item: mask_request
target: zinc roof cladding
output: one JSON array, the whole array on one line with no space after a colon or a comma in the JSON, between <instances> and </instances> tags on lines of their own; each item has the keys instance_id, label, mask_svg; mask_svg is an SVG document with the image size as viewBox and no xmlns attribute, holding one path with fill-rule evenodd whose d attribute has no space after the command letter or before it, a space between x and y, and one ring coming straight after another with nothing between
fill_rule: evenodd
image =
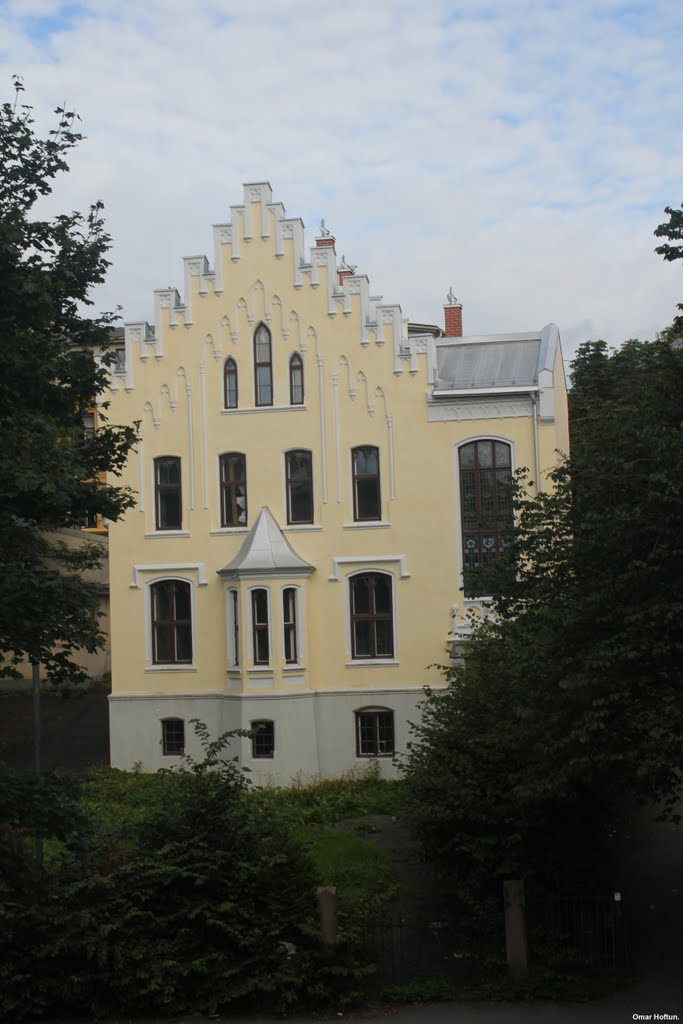
<instances>
[{"instance_id":1,"label":"zinc roof cladding","mask_svg":"<svg viewBox=\"0 0 683 1024\"><path fill-rule=\"evenodd\" d=\"M512 387L531 387L537 385L542 337L525 335L517 338L511 337L498 340L469 341L465 339L448 339L437 344L437 377L434 390L458 390Z\"/></svg>"},{"instance_id":2,"label":"zinc roof cladding","mask_svg":"<svg viewBox=\"0 0 683 1024\"><path fill-rule=\"evenodd\" d=\"M261 508L257 518L235 557L219 571L219 575L271 575L299 573L309 573L313 571L313 567L295 553L267 506Z\"/></svg>"}]
</instances>

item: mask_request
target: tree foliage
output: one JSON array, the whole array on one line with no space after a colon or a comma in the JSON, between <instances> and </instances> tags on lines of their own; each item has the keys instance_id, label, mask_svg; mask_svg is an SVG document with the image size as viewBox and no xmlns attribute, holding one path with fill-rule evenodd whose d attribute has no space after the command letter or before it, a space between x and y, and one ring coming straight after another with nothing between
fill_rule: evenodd
<instances>
[{"instance_id":1,"label":"tree foliage","mask_svg":"<svg viewBox=\"0 0 683 1024\"><path fill-rule=\"evenodd\" d=\"M668 238L671 242L680 244L664 243L656 248L655 252L660 255L667 261L683 259L683 204L680 209L666 207L665 212L669 217L669 221L661 223L654 231L655 236ZM677 334L683 333L683 314L674 318L672 327ZM683 303L679 303L677 308L683 311Z\"/></svg>"},{"instance_id":2,"label":"tree foliage","mask_svg":"<svg viewBox=\"0 0 683 1024\"><path fill-rule=\"evenodd\" d=\"M574 362L571 401L571 457L552 474L554 491L534 496L523 474L514 485L517 526L496 576L495 616L479 624L463 670L451 670L448 691L429 696L405 768L412 800L412 815L433 854L481 879L513 874L553 876L591 872L600 858L600 842L622 807L624 795L654 802L676 800L683 777L683 350L667 343L630 341L611 355L602 341L582 346Z\"/></svg>"},{"instance_id":3,"label":"tree foliage","mask_svg":"<svg viewBox=\"0 0 683 1024\"><path fill-rule=\"evenodd\" d=\"M82 313L91 303L89 291L105 277L110 239L104 230L101 202L94 203L87 216L74 212L47 219L40 216L41 201L51 193L56 177L68 171L66 156L80 141L75 114L58 107L55 128L43 139L36 134L30 106L20 105L22 86L17 79L15 102L0 107L0 281L2 288L0 319L3 371L0 377L0 542L0 656L6 660L0 674L8 674L25 656L43 662L51 674L79 675L72 658L80 646L92 652L103 642L96 615L98 597L95 588L84 581L82 573L98 564L102 551L93 545L75 550L56 540L54 531L79 525L83 516L98 514L115 521L131 503L130 493L110 481L120 473L136 435L133 426L117 427L105 422L108 370L94 355L106 349L112 316L90 317ZM83 431L83 413L98 404L99 426L93 435Z\"/></svg>"}]
</instances>

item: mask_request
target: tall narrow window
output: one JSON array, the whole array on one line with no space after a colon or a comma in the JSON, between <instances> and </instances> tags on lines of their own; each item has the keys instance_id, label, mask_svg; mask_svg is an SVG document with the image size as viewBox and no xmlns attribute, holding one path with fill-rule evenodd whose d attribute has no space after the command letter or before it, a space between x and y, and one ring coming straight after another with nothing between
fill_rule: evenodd
<instances>
[{"instance_id":1,"label":"tall narrow window","mask_svg":"<svg viewBox=\"0 0 683 1024\"><path fill-rule=\"evenodd\" d=\"M302 450L296 450L285 453L286 473L287 505L287 523L292 524L308 524L313 522L313 495L312 456L310 451Z\"/></svg>"},{"instance_id":2,"label":"tall narrow window","mask_svg":"<svg viewBox=\"0 0 683 1024\"><path fill-rule=\"evenodd\" d=\"M155 483L156 530L169 530L180 529L182 524L181 467L181 459L170 455L154 459Z\"/></svg>"},{"instance_id":3,"label":"tall narrow window","mask_svg":"<svg viewBox=\"0 0 683 1024\"><path fill-rule=\"evenodd\" d=\"M264 588L251 590L252 604L253 658L255 665L268 665L270 660L269 649L270 645L269 640L268 593Z\"/></svg>"},{"instance_id":4,"label":"tall narrow window","mask_svg":"<svg viewBox=\"0 0 683 1024\"><path fill-rule=\"evenodd\" d=\"M357 756L390 756L394 754L394 714L392 710L380 708L373 708L356 712L356 730Z\"/></svg>"},{"instance_id":5,"label":"tall narrow window","mask_svg":"<svg viewBox=\"0 0 683 1024\"><path fill-rule=\"evenodd\" d=\"M304 389L303 362L299 353L294 353L291 358L289 364L290 394L290 405L301 405L304 401Z\"/></svg>"},{"instance_id":6,"label":"tall narrow window","mask_svg":"<svg viewBox=\"0 0 683 1024\"><path fill-rule=\"evenodd\" d=\"M373 446L363 446L352 449L353 483L354 521L375 521L381 519L381 503L379 461L379 449Z\"/></svg>"},{"instance_id":7,"label":"tall narrow window","mask_svg":"<svg viewBox=\"0 0 683 1024\"><path fill-rule=\"evenodd\" d=\"M459 459L462 523L465 596L479 596L492 592L486 569L502 554L504 534L512 522L511 481L511 447L506 443L488 439L470 442L459 449Z\"/></svg>"},{"instance_id":8,"label":"tall narrow window","mask_svg":"<svg viewBox=\"0 0 683 1024\"><path fill-rule=\"evenodd\" d=\"M250 727L252 732L252 756L254 759L265 758L273 758L274 754L274 723L270 720L255 720L250 723Z\"/></svg>"},{"instance_id":9,"label":"tall narrow window","mask_svg":"<svg viewBox=\"0 0 683 1024\"><path fill-rule=\"evenodd\" d=\"M227 409L233 409L238 407L238 383L237 366L235 360L231 357L225 360L224 369L224 407Z\"/></svg>"},{"instance_id":10,"label":"tall narrow window","mask_svg":"<svg viewBox=\"0 0 683 1024\"><path fill-rule=\"evenodd\" d=\"M164 580L151 585L152 639L152 659L154 664L186 664L192 662L192 633L191 588L188 582L177 580Z\"/></svg>"},{"instance_id":11,"label":"tall narrow window","mask_svg":"<svg viewBox=\"0 0 683 1024\"><path fill-rule=\"evenodd\" d=\"M286 588L283 592L283 616L284 646L285 662L289 664L297 664L298 658L296 600L297 596L295 588Z\"/></svg>"},{"instance_id":12,"label":"tall narrow window","mask_svg":"<svg viewBox=\"0 0 683 1024\"><path fill-rule=\"evenodd\" d=\"M246 456L241 453L232 452L220 455L221 507L221 527L235 527L247 525Z\"/></svg>"},{"instance_id":13,"label":"tall narrow window","mask_svg":"<svg viewBox=\"0 0 683 1024\"><path fill-rule=\"evenodd\" d=\"M227 637L228 661L231 666L236 667L240 665L240 637L239 614L239 595L237 589L232 589L227 592Z\"/></svg>"},{"instance_id":14,"label":"tall narrow window","mask_svg":"<svg viewBox=\"0 0 683 1024\"><path fill-rule=\"evenodd\" d=\"M261 324L257 327L254 337L255 400L256 406L271 406L273 402L272 357L270 332L265 325Z\"/></svg>"},{"instance_id":15,"label":"tall narrow window","mask_svg":"<svg viewBox=\"0 0 683 1024\"><path fill-rule=\"evenodd\" d=\"M352 651L352 659L360 659L393 658L393 626L392 581L390 575L378 573L364 573L350 578L350 604Z\"/></svg>"},{"instance_id":16,"label":"tall narrow window","mask_svg":"<svg viewBox=\"0 0 683 1024\"><path fill-rule=\"evenodd\" d=\"M162 729L162 747L164 755L180 755L184 754L185 740L184 720L177 718L168 718L161 721Z\"/></svg>"}]
</instances>

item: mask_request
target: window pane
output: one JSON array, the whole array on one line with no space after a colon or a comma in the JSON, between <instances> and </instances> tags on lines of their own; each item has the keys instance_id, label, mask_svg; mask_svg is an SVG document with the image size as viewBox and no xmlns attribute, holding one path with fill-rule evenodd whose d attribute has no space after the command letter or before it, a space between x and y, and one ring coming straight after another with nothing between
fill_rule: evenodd
<instances>
[{"instance_id":1,"label":"window pane","mask_svg":"<svg viewBox=\"0 0 683 1024\"><path fill-rule=\"evenodd\" d=\"M257 362L262 363L270 361L270 351L271 353L270 338L268 331L262 327L257 330L255 347Z\"/></svg>"},{"instance_id":2,"label":"window pane","mask_svg":"<svg viewBox=\"0 0 683 1024\"><path fill-rule=\"evenodd\" d=\"M153 587L153 616L155 620L168 620L172 618L172 590L165 584L158 584Z\"/></svg>"},{"instance_id":3,"label":"window pane","mask_svg":"<svg viewBox=\"0 0 683 1024\"><path fill-rule=\"evenodd\" d=\"M505 466L511 466L511 450L509 445L500 442L496 442L495 447L495 453L496 465L500 467Z\"/></svg>"},{"instance_id":4,"label":"window pane","mask_svg":"<svg viewBox=\"0 0 683 1024\"><path fill-rule=\"evenodd\" d=\"M290 521L293 523L308 523L313 521L313 511L312 488L310 481L304 483L292 484L290 487Z\"/></svg>"},{"instance_id":5,"label":"window pane","mask_svg":"<svg viewBox=\"0 0 683 1024\"><path fill-rule=\"evenodd\" d=\"M267 624L268 620L268 611L267 592L263 589L252 591L253 599L254 619L257 624Z\"/></svg>"},{"instance_id":6,"label":"window pane","mask_svg":"<svg viewBox=\"0 0 683 1024\"><path fill-rule=\"evenodd\" d=\"M163 751L164 755L182 754L184 751L184 721L179 719L170 719L162 721L162 729Z\"/></svg>"},{"instance_id":7,"label":"window pane","mask_svg":"<svg viewBox=\"0 0 683 1024\"><path fill-rule=\"evenodd\" d=\"M158 525L160 529L179 529L181 525L181 502L179 492L174 490L167 490L161 492L159 496L159 521Z\"/></svg>"},{"instance_id":8,"label":"window pane","mask_svg":"<svg viewBox=\"0 0 683 1024\"><path fill-rule=\"evenodd\" d=\"M290 452L287 457L288 461L288 474L291 479L308 479L311 475L311 456L310 452L301 452Z\"/></svg>"},{"instance_id":9,"label":"window pane","mask_svg":"<svg viewBox=\"0 0 683 1024\"><path fill-rule=\"evenodd\" d=\"M255 662L261 664L268 664L269 660L269 641L267 629L258 629L255 634Z\"/></svg>"},{"instance_id":10,"label":"window pane","mask_svg":"<svg viewBox=\"0 0 683 1024\"><path fill-rule=\"evenodd\" d=\"M180 484L180 460L176 457L170 457L168 458L161 458L156 460L157 474L157 479L160 484Z\"/></svg>"},{"instance_id":11,"label":"window pane","mask_svg":"<svg viewBox=\"0 0 683 1024\"><path fill-rule=\"evenodd\" d=\"M360 577L352 580L351 584L352 588L353 608L354 613L359 614L365 614L370 612L370 586L368 578L364 577Z\"/></svg>"},{"instance_id":12,"label":"window pane","mask_svg":"<svg viewBox=\"0 0 683 1024\"><path fill-rule=\"evenodd\" d=\"M492 442L488 441L479 441L477 444L477 453L479 466L485 468L492 466L493 458L493 449Z\"/></svg>"},{"instance_id":13,"label":"window pane","mask_svg":"<svg viewBox=\"0 0 683 1024\"><path fill-rule=\"evenodd\" d=\"M180 582L175 585L175 618L181 620L189 620L191 616L191 593L189 584Z\"/></svg>"},{"instance_id":14,"label":"window pane","mask_svg":"<svg viewBox=\"0 0 683 1024\"><path fill-rule=\"evenodd\" d=\"M191 625L180 624L176 626L176 660L179 662L192 662L192 646Z\"/></svg>"},{"instance_id":15,"label":"window pane","mask_svg":"<svg viewBox=\"0 0 683 1024\"><path fill-rule=\"evenodd\" d=\"M356 492L357 498L357 515L358 519L375 519L379 518L379 482L376 478L358 479Z\"/></svg>"},{"instance_id":16,"label":"window pane","mask_svg":"<svg viewBox=\"0 0 683 1024\"><path fill-rule=\"evenodd\" d=\"M486 471L479 474L480 494L479 521L480 525L486 527L491 526L494 518L493 495L493 472Z\"/></svg>"},{"instance_id":17,"label":"window pane","mask_svg":"<svg viewBox=\"0 0 683 1024\"><path fill-rule=\"evenodd\" d=\"M252 756L255 758L272 758L274 754L274 723L270 721L252 721L251 728L254 734L252 738Z\"/></svg>"},{"instance_id":18,"label":"window pane","mask_svg":"<svg viewBox=\"0 0 683 1024\"><path fill-rule=\"evenodd\" d=\"M257 404L262 405L268 405L272 403L272 393L271 370L270 366L257 367Z\"/></svg>"},{"instance_id":19,"label":"window pane","mask_svg":"<svg viewBox=\"0 0 683 1024\"><path fill-rule=\"evenodd\" d=\"M174 626L171 624L157 624L155 628L155 661L162 663L171 663L175 660L174 639Z\"/></svg>"},{"instance_id":20,"label":"window pane","mask_svg":"<svg viewBox=\"0 0 683 1024\"><path fill-rule=\"evenodd\" d=\"M353 625L354 639L353 652L355 657L370 657L372 654L371 641L371 622L368 620L356 620Z\"/></svg>"},{"instance_id":21,"label":"window pane","mask_svg":"<svg viewBox=\"0 0 683 1024\"><path fill-rule=\"evenodd\" d=\"M461 447L460 452L460 465L464 468L473 468L475 464L475 447L473 443Z\"/></svg>"},{"instance_id":22,"label":"window pane","mask_svg":"<svg viewBox=\"0 0 683 1024\"><path fill-rule=\"evenodd\" d=\"M375 624L375 634L376 640L375 653L377 657L384 657L393 655L393 648L392 625L390 620L377 620Z\"/></svg>"},{"instance_id":23,"label":"window pane","mask_svg":"<svg viewBox=\"0 0 683 1024\"><path fill-rule=\"evenodd\" d=\"M375 609L377 613L391 613L392 603L391 596L391 581L389 577L385 576L377 576L375 579L374 589L375 597Z\"/></svg>"}]
</instances>

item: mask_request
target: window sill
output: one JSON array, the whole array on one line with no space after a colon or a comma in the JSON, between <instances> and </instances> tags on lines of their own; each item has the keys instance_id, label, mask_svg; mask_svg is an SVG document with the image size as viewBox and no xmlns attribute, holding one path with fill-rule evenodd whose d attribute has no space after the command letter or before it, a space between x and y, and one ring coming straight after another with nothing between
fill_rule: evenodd
<instances>
[{"instance_id":1,"label":"window sill","mask_svg":"<svg viewBox=\"0 0 683 1024\"><path fill-rule=\"evenodd\" d=\"M147 673L165 672L178 673L196 673L198 670L196 666L189 665L159 664L145 667L144 672Z\"/></svg>"},{"instance_id":2,"label":"window sill","mask_svg":"<svg viewBox=\"0 0 683 1024\"><path fill-rule=\"evenodd\" d=\"M287 663L282 669L283 675L300 673L305 671L305 665L297 662L298 663Z\"/></svg>"},{"instance_id":3,"label":"window sill","mask_svg":"<svg viewBox=\"0 0 683 1024\"><path fill-rule=\"evenodd\" d=\"M395 756L395 752L392 751L391 753L375 754L361 754L357 753L356 758L358 760L380 759L387 758L392 758Z\"/></svg>"},{"instance_id":4,"label":"window sill","mask_svg":"<svg viewBox=\"0 0 683 1024\"><path fill-rule=\"evenodd\" d=\"M250 529L248 526L241 526L237 527L223 527L208 531L210 536L218 536L248 534Z\"/></svg>"},{"instance_id":5,"label":"window sill","mask_svg":"<svg viewBox=\"0 0 683 1024\"><path fill-rule=\"evenodd\" d=\"M272 665L254 665L249 667L247 671L251 674L268 674L272 675L274 670Z\"/></svg>"},{"instance_id":6,"label":"window sill","mask_svg":"<svg viewBox=\"0 0 683 1024\"><path fill-rule=\"evenodd\" d=\"M322 531L322 526L314 524L289 524L282 527L282 531L286 533L291 532Z\"/></svg>"},{"instance_id":7,"label":"window sill","mask_svg":"<svg viewBox=\"0 0 683 1024\"><path fill-rule=\"evenodd\" d=\"M307 411L307 405L294 405L276 406L257 406L245 408L229 409L221 409L221 415L245 415L263 413Z\"/></svg>"},{"instance_id":8,"label":"window sill","mask_svg":"<svg viewBox=\"0 0 683 1024\"><path fill-rule=\"evenodd\" d=\"M356 522L343 524L342 529L366 529L389 528L391 523L384 521L360 521Z\"/></svg>"},{"instance_id":9,"label":"window sill","mask_svg":"<svg viewBox=\"0 0 683 1024\"><path fill-rule=\"evenodd\" d=\"M144 535L145 540L146 539L177 538L189 538L191 535L190 531L176 530L157 530L159 531L145 532Z\"/></svg>"},{"instance_id":10,"label":"window sill","mask_svg":"<svg viewBox=\"0 0 683 1024\"><path fill-rule=\"evenodd\" d=\"M375 666L396 667L401 664L398 660L391 658L368 658L366 659L358 659L346 662L344 667L353 668L360 668L368 666L377 667Z\"/></svg>"}]
</instances>

